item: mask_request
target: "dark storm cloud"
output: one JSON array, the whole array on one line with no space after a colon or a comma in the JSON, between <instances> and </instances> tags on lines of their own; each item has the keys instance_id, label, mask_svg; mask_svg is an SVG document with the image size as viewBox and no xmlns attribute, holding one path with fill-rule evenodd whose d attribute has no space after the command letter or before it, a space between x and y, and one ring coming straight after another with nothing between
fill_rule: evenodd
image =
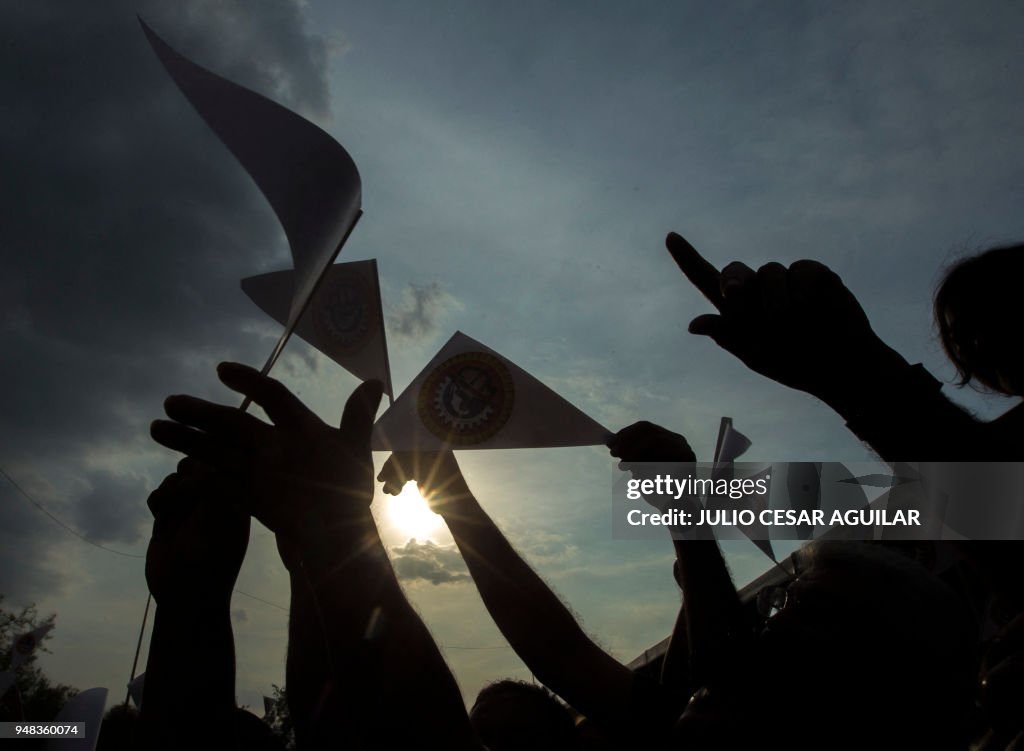
<instances>
[{"instance_id":1,"label":"dark storm cloud","mask_svg":"<svg viewBox=\"0 0 1024 751\"><path fill-rule=\"evenodd\" d=\"M91 487L74 506L74 519L77 529L85 536L97 542L113 542L134 543L140 539L140 525L151 518L144 503L140 502L147 497L147 487L142 477L116 474L105 470L91 472L86 478Z\"/></svg>"},{"instance_id":2,"label":"dark storm cloud","mask_svg":"<svg viewBox=\"0 0 1024 751\"><path fill-rule=\"evenodd\" d=\"M0 555L0 594L10 597L13 602L26 603L36 600L40 592L50 592L60 586L62 575L59 563L46 556L46 543L53 538L52 525L42 514L35 509L5 480L0 480Z\"/></svg>"},{"instance_id":3,"label":"dark storm cloud","mask_svg":"<svg viewBox=\"0 0 1024 751\"><path fill-rule=\"evenodd\" d=\"M245 324L258 316L237 289L240 276L288 264L287 248L272 213L247 177L192 110L159 65L137 24L137 12L173 45L198 62L315 118L328 112L325 44L305 30L300 3L287 0L165 3L116 1L96 4L44 2L8 4L0 37L0 163L4 164L0 195L3 320L0 326L0 427L0 464L15 477L60 472L66 481L48 489L40 485L40 500L65 510L82 531L98 540L133 541L146 515L144 469L126 473L124 466L154 458L145 428L168 392L210 390L213 362L229 357L258 362L270 346ZM0 530L18 521L24 530L17 546L36 561L54 537L6 503L0 510ZM0 592L15 570L26 571L26 563L0 569ZM87 456L107 470L84 469Z\"/></svg>"},{"instance_id":4,"label":"dark storm cloud","mask_svg":"<svg viewBox=\"0 0 1024 751\"><path fill-rule=\"evenodd\" d=\"M404 546L391 548L392 563L397 575L404 580L423 580L435 585L469 580L470 576L463 560L455 545L443 546L428 540L421 543L411 538Z\"/></svg>"}]
</instances>

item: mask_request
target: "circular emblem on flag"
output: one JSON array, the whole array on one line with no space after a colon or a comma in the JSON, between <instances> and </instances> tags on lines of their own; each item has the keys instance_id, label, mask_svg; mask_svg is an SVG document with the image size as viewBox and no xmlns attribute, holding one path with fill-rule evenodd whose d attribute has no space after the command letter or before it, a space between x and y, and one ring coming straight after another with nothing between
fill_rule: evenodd
<instances>
[{"instance_id":1,"label":"circular emblem on flag","mask_svg":"<svg viewBox=\"0 0 1024 751\"><path fill-rule=\"evenodd\" d=\"M418 394L418 412L425 426L436 436L454 446L473 445L489 439L503 427L511 414L514 402L514 386L508 368L495 356L480 352L458 354L439 365L425 380Z\"/></svg>"},{"instance_id":2,"label":"circular emblem on flag","mask_svg":"<svg viewBox=\"0 0 1024 751\"><path fill-rule=\"evenodd\" d=\"M377 328L378 314L369 285L362 275L350 273L332 273L323 282L317 293L313 311L313 321L317 336L332 343L335 349L344 354L351 354L365 346L372 331Z\"/></svg>"}]
</instances>

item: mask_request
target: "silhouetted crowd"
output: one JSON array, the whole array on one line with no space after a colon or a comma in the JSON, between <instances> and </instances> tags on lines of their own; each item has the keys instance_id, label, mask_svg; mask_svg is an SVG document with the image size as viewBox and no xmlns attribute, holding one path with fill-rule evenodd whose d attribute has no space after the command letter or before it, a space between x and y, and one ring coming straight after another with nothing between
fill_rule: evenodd
<instances>
[{"instance_id":1,"label":"silhouetted crowd","mask_svg":"<svg viewBox=\"0 0 1024 751\"><path fill-rule=\"evenodd\" d=\"M263 722L237 707L230 598L247 545L251 517L272 530L291 582L286 679L288 705L298 747L302 749L733 749L1024 749L1024 591L1018 542L811 542L778 568L775 581L757 592L738 592L716 541L672 539L682 607L668 647L657 659L630 670L588 637L572 614L512 546L473 494L452 453L393 453L377 478L393 494L411 479L449 528L489 614L541 686L504 679L482 689L469 711L436 643L400 586L370 510L375 484L369 439L383 391L380 382L365 382L350 395L338 428L325 424L282 384L242 364L222 363L219 380L262 407L270 423L231 407L180 394L165 400L166 418L151 425L155 441L186 456L148 500L155 520L145 573L157 605L140 722L146 748L282 748ZM705 335L761 375L823 400L883 461L1024 461L1024 408L1017 405L997 420L984 423L945 397L937 379L884 343L838 275L819 262L769 263L756 270L736 261L719 271L674 232L666 245L682 271L716 310L690 322L690 333ZM935 320L944 350L967 382L1014 398L1024 395L1023 245L992 249L951 267L935 294ZM686 438L647 421L620 430L608 443L612 455L623 462L695 462Z\"/></svg>"}]
</instances>

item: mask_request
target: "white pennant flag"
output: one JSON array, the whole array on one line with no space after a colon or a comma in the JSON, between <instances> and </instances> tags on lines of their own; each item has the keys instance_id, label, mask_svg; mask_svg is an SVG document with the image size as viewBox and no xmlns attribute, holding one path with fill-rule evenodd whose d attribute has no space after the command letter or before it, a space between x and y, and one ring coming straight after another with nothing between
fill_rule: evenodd
<instances>
[{"instance_id":1,"label":"white pennant flag","mask_svg":"<svg viewBox=\"0 0 1024 751\"><path fill-rule=\"evenodd\" d=\"M368 260L336 264L329 267L306 312L294 329L296 334L361 380L381 380L385 385L385 394L393 396L376 261ZM242 290L266 313L282 325L287 325L290 301L293 296L295 274L291 271L280 271L246 278L241 281Z\"/></svg>"},{"instance_id":2,"label":"white pennant flag","mask_svg":"<svg viewBox=\"0 0 1024 751\"><path fill-rule=\"evenodd\" d=\"M372 440L372 449L392 451L433 451L445 449L495 449L603 445L611 435L609 431L529 374L493 350L457 331L375 424Z\"/></svg>"},{"instance_id":3,"label":"white pennant flag","mask_svg":"<svg viewBox=\"0 0 1024 751\"><path fill-rule=\"evenodd\" d=\"M722 416L713 463L715 473L725 471L731 475L732 469L721 466L733 463L753 445L749 438L734 428L732 418ZM765 532L764 539L755 539L746 533L753 543L772 560L777 562L770 540L763 525L755 524L755 529ZM752 493L745 497L751 509L758 513L768 507L766 498ZM771 472L771 464L770 466L748 479L769 481Z\"/></svg>"},{"instance_id":4,"label":"white pennant flag","mask_svg":"<svg viewBox=\"0 0 1024 751\"><path fill-rule=\"evenodd\" d=\"M97 687L85 690L72 697L57 714L53 721L59 723L84 723L84 736L53 736L46 741L45 749L63 751L70 747L66 742L67 738L77 738L87 743L71 744L73 748L92 751L96 748L108 694L108 688Z\"/></svg>"},{"instance_id":5,"label":"white pennant flag","mask_svg":"<svg viewBox=\"0 0 1024 751\"><path fill-rule=\"evenodd\" d=\"M10 669L14 670L30 658L46 636L53 627L53 623L47 623L29 632L24 633L16 637L13 642L11 652Z\"/></svg>"},{"instance_id":6,"label":"white pennant flag","mask_svg":"<svg viewBox=\"0 0 1024 751\"><path fill-rule=\"evenodd\" d=\"M293 295L289 306L286 328L263 372L267 372L279 355L327 267L332 263L361 215L361 178L351 156L334 138L301 116L261 95L214 74L175 51L140 19L141 26L162 64L187 99L256 183L279 219L290 245L295 273Z\"/></svg>"},{"instance_id":7,"label":"white pennant flag","mask_svg":"<svg viewBox=\"0 0 1024 751\"><path fill-rule=\"evenodd\" d=\"M128 692L131 699L137 709L141 710L144 693L145 671L136 676L128 685Z\"/></svg>"},{"instance_id":8,"label":"white pennant flag","mask_svg":"<svg viewBox=\"0 0 1024 751\"><path fill-rule=\"evenodd\" d=\"M713 461L715 465L733 462L748 450L752 444L748 438L733 427L732 417L721 417L720 428Z\"/></svg>"}]
</instances>

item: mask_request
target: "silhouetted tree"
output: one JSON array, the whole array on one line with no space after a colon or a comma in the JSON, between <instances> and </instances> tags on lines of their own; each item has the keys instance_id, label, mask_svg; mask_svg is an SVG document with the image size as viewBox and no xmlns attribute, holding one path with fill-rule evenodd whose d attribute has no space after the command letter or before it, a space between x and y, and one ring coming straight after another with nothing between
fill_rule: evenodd
<instances>
[{"instance_id":1,"label":"silhouetted tree","mask_svg":"<svg viewBox=\"0 0 1024 751\"><path fill-rule=\"evenodd\" d=\"M263 719L270 727L274 733L290 751L296 749L295 735L286 697L286 688L272 684L273 694L272 700Z\"/></svg>"},{"instance_id":2,"label":"silhouetted tree","mask_svg":"<svg viewBox=\"0 0 1024 751\"><path fill-rule=\"evenodd\" d=\"M15 684L0 698L0 721L12 721L22 719L32 721L51 721L68 700L79 692L77 688L61 684L52 684L37 663L38 651L48 651L43 644L51 635L46 633L34 654L28 657L16 670ZM4 596L0 593L0 671L7 671L11 664L13 640L19 636L55 621L56 614L40 617L34 603L24 607L19 611L9 610L3 607Z\"/></svg>"}]
</instances>

